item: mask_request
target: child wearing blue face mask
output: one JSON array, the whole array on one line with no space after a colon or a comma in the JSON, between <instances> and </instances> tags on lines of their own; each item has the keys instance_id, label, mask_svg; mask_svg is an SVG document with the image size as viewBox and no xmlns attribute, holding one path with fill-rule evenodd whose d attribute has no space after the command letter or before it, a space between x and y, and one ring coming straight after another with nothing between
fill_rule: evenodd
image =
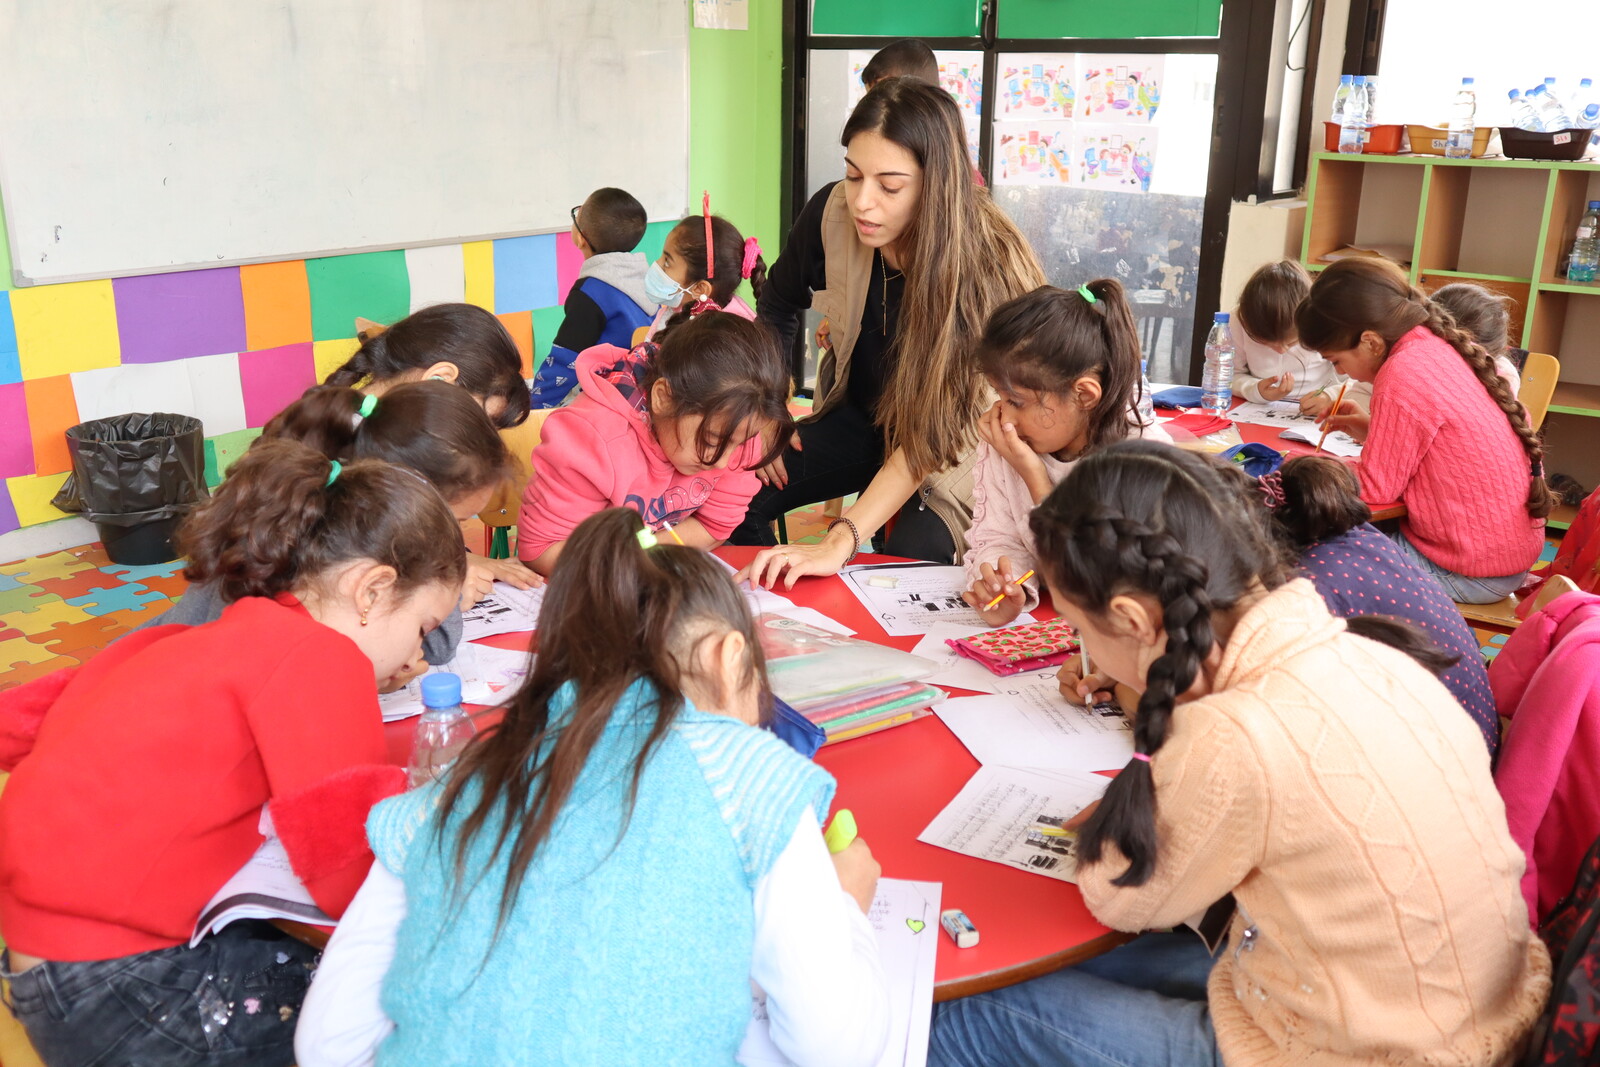
<instances>
[{"instance_id":1,"label":"child wearing blue face mask","mask_svg":"<svg viewBox=\"0 0 1600 1067\"><path fill-rule=\"evenodd\" d=\"M752 321L756 318L753 307L735 294L741 282L748 279L754 299L759 300L766 276L766 266L755 238L745 239L731 222L708 213L685 218L666 236L661 257L648 268L643 284L648 298L662 305L645 339L660 343L665 333L702 310L722 310Z\"/></svg>"}]
</instances>

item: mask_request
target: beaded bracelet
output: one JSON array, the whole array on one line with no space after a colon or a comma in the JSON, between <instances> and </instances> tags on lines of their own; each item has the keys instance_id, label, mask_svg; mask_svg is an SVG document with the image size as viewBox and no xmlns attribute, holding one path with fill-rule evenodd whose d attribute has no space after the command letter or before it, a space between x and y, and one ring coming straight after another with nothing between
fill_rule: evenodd
<instances>
[{"instance_id":1,"label":"beaded bracelet","mask_svg":"<svg viewBox=\"0 0 1600 1067\"><path fill-rule=\"evenodd\" d=\"M836 527L841 524L847 525L852 535L854 545L851 553L845 562L847 564L860 553L861 540L859 529L853 521L847 517L841 516L831 522L824 533L830 533Z\"/></svg>"}]
</instances>

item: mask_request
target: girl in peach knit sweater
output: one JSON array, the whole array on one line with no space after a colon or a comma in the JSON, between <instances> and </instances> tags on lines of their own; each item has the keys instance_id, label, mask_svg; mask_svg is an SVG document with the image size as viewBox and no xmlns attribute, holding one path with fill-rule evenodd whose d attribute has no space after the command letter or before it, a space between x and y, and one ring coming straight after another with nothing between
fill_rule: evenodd
<instances>
[{"instance_id":1,"label":"girl in peach knit sweater","mask_svg":"<svg viewBox=\"0 0 1600 1067\"><path fill-rule=\"evenodd\" d=\"M1378 1063L1494 1067L1512 1062L1549 993L1549 955L1530 930L1518 886L1524 859L1510 838L1481 736L1438 680L1407 651L1437 663L1437 653L1406 625L1376 618L1334 619L1309 582L1287 577L1244 477L1207 458L1160 444L1130 440L1085 458L1031 517L1053 603L1080 632L1100 671L1140 692L1135 731L1136 752L1080 831L1078 881L1091 912L1110 927L1133 932L1177 926L1231 894L1236 904L1227 943L1213 961L1190 933L1148 934L1105 956L1010 988L939 1005L929 1063L935 1065L1190 1065L1345 1067Z\"/></svg>"}]
</instances>

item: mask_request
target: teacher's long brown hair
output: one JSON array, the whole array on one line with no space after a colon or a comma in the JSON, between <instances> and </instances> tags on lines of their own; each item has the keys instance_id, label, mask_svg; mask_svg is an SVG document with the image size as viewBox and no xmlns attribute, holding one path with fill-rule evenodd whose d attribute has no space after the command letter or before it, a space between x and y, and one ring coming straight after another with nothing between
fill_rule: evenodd
<instances>
[{"instance_id":1,"label":"teacher's long brown hair","mask_svg":"<svg viewBox=\"0 0 1600 1067\"><path fill-rule=\"evenodd\" d=\"M866 94L851 114L840 140L846 146L862 132L876 132L911 153L922 169L922 186L914 225L898 240L906 286L893 347L895 359L876 414L890 452L900 449L918 478L954 465L976 442L976 425L987 399L975 357L980 337L992 311L1006 301L1045 284L1044 272L1028 241L973 178L960 111L946 90L901 76L881 82Z\"/></svg>"}]
</instances>

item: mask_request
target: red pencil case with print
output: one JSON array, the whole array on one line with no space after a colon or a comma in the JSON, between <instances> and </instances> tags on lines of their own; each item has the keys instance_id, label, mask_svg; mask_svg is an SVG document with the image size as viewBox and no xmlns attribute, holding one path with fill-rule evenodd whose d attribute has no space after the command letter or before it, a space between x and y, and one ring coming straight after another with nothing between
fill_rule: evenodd
<instances>
[{"instance_id":1,"label":"red pencil case with print","mask_svg":"<svg viewBox=\"0 0 1600 1067\"><path fill-rule=\"evenodd\" d=\"M1008 676L1060 665L1078 650L1079 644L1075 632L1059 619L991 630L962 639L948 639L946 643L959 654L977 661L998 676Z\"/></svg>"}]
</instances>

